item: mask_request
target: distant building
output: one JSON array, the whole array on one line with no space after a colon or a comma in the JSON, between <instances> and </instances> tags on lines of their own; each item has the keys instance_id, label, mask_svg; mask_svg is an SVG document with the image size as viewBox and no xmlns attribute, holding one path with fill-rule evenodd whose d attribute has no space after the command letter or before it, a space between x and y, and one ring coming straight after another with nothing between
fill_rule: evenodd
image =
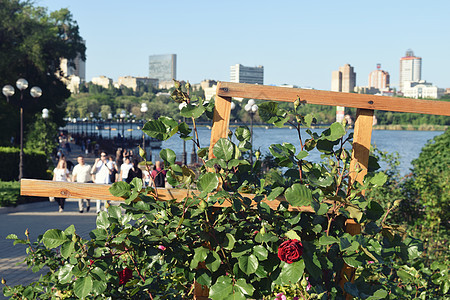
<instances>
[{"instance_id":1,"label":"distant building","mask_svg":"<svg viewBox=\"0 0 450 300\"><path fill-rule=\"evenodd\" d=\"M101 76L97 77L93 77L91 81L93 84L101 86L106 89L109 88L110 84L112 85L113 81L112 79L105 76Z\"/></svg>"},{"instance_id":2,"label":"distant building","mask_svg":"<svg viewBox=\"0 0 450 300\"><path fill-rule=\"evenodd\" d=\"M349 93L354 91L356 84L356 74L353 67L349 64L339 67L339 71L333 71L332 74L331 91L340 92L345 92ZM341 123L344 119L345 113L345 107L337 106L336 109L336 121Z\"/></svg>"},{"instance_id":3,"label":"distant building","mask_svg":"<svg viewBox=\"0 0 450 300\"><path fill-rule=\"evenodd\" d=\"M406 55L400 59L400 71L399 90L403 92L405 82L420 82L421 78L422 58L414 56L414 52L410 49L406 51Z\"/></svg>"},{"instance_id":4,"label":"distant building","mask_svg":"<svg viewBox=\"0 0 450 300\"><path fill-rule=\"evenodd\" d=\"M79 54L75 59L69 60L65 58L61 58L60 63L60 67L61 73L56 74L72 93L79 93L79 88L81 83L85 82L86 78L86 62L82 60ZM82 43L85 43L84 39Z\"/></svg>"},{"instance_id":5,"label":"distant building","mask_svg":"<svg viewBox=\"0 0 450 300\"><path fill-rule=\"evenodd\" d=\"M445 89L436 87L431 84L433 83L428 83L423 80L417 82L409 81L405 81L403 87L403 95L406 97L419 99L417 98L431 98L438 99L442 97L445 93Z\"/></svg>"},{"instance_id":6,"label":"distant building","mask_svg":"<svg viewBox=\"0 0 450 300\"><path fill-rule=\"evenodd\" d=\"M159 80L154 78L142 77L123 76L125 77L119 77L117 82L119 87L122 86L133 89L133 91L137 91L138 86L144 85L142 86L147 86L151 84L152 86L157 88L159 85Z\"/></svg>"},{"instance_id":7,"label":"distant building","mask_svg":"<svg viewBox=\"0 0 450 300\"><path fill-rule=\"evenodd\" d=\"M377 89L381 91L381 90L385 90L389 89L390 83L390 76L388 72L383 70L381 70L381 64L377 64L377 70L373 71L369 74L368 83L368 87Z\"/></svg>"},{"instance_id":8,"label":"distant building","mask_svg":"<svg viewBox=\"0 0 450 300\"><path fill-rule=\"evenodd\" d=\"M149 78L154 78L159 80L160 88L167 88L173 86L173 79L177 79L176 75L177 69L177 58L176 54L168 54L166 55L153 55L149 56Z\"/></svg>"},{"instance_id":9,"label":"distant building","mask_svg":"<svg viewBox=\"0 0 450 300\"><path fill-rule=\"evenodd\" d=\"M360 94L375 94L380 93L380 89L373 87L367 87L357 86L354 88L354 92Z\"/></svg>"},{"instance_id":10,"label":"distant building","mask_svg":"<svg viewBox=\"0 0 450 300\"><path fill-rule=\"evenodd\" d=\"M250 67L244 66L240 64L237 64L230 67L230 81L233 82L242 83L257 84L264 85L264 66Z\"/></svg>"}]
</instances>

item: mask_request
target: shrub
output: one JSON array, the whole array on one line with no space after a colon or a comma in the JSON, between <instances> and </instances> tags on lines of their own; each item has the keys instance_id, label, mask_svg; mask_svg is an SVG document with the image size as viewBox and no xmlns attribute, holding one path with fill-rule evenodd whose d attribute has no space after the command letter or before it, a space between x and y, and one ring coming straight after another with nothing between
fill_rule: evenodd
<instances>
[{"instance_id":1,"label":"shrub","mask_svg":"<svg viewBox=\"0 0 450 300\"><path fill-rule=\"evenodd\" d=\"M228 139L220 139L213 147L214 158L208 159L208 149L199 149L198 154L204 163L197 176L188 167L177 165L175 152L165 148L159 153L167 170L168 182L174 186L187 189L186 197L172 201L157 201L158 191L150 187L144 188L141 180L136 178L129 184L122 182L114 183L110 189L112 195L125 198L123 205L109 207L108 212L101 212L96 219L97 228L90 233L91 240L80 239L73 225L63 231L50 229L33 244L27 237L24 241L13 234L8 237L18 243L27 244L30 248L26 263L36 271L47 265L50 271L38 281L28 286L4 287L4 295L13 297L44 298L59 297L63 298L178 299L192 298L194 281L209 288L209 297L213 299L269 299L281 292L307 299L342 299L347 295L367 299L426 297L427 290L412 265L421 256L421 241L401 235L394 226L385 222L386 213L378 203L366 199L361 191L385 184L386 177L383 173L367 176L363 184L352 183L349 168L351 157L345 146L352 138L341 123L335 123L319 135L308 130L309 138L299 140L297 147L288 143L272 145L269 149L280 169L279 177L273 173L269 184L261 170L261 161L257 155L252 165L241 156L250 150L250 131L246 127L237 128L235 135L239 143L235 144ZM192 138L199 147L195 126L191 129L185 124L164 116L144 125L144 132L153 137L165 140L177 133L184 139ZM259 110L261 118L278 126L288 122L300 132L300 126L310 126L313 119L311 115L303 116L297 113L297 104L292 112L279 108L276 102L260 103ZM188 103L180 113L185 117L195 119L213 110L214 103L191 103L188 91L181 90L179 83L172 95L175 101ZM320 150L325 160L322 164L307 161L308 152L314 149ZM353 220L362 224L362 232L353 236L347 232L346 223ZM348 282L344 283L341 271L346 265L356 269L347 273Z\"/></svg>"},{"instance_id":2,"label":"shrub","mask_svg":"<svg viewBox=\"0 0 450 300\"><path fill-rule=\"evenodd\" d=\"M44 152L28 149L24 149L24 166L23 170L24 174L24 178L43 179L49 179L47 172L47 165L46 158ZM0 147L0 161L2 161L2 171L0 174L0 180L7 181L17 180L19 174L19 170L18 168L19 164L20 148L4 147Z\"/></svg>"}]
</instances>

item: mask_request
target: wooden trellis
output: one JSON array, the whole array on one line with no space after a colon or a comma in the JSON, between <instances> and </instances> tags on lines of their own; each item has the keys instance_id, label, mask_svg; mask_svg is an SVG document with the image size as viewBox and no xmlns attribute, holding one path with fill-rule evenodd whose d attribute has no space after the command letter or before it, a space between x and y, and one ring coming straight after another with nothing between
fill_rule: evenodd
<instances>
[{"instance_id":1,"label":"wooden trellis","mask_svg":"<svg viewBox=\"0 0 450 300\"><path fill-rule=\"evenodd\" d=\"M293 102L298 98L305 104L313 104L350 107L357 108L357 115L355 124L350 175L351 179L362 183L363 179L367 172L374 110L381 110L450 116L450 102L411 99L359 94L332 92L327 91L298 89L224 82L218 82L215 103L215 107L209 152L209 157L213 157L212 150L215 143L220 139L228 136L232 97L247 98L276 101ZM123 201L123 199L111 195L108 189L111 185L100 185L25 179L21 179L21 195L48 197L78 198L91 199ZM158 188L158 200L165 200L182 199L187 196L189 190ZM209 290L196 283L195 294L195 299L207 299ZM348 220L346 224L347 233L359 234L361 227L352 220ZM283 198L279 197L276 201L266 201L272 209L276 209ZM313 212L311 207L293 207L289 209L295 210ZM343 271L350 279L352 271L348 266ZM255 195L245 195L252 199ZM230 205L225 202L223 206ZM362 171L356 172L357 168Z\"/></svg>"}]
</instances>

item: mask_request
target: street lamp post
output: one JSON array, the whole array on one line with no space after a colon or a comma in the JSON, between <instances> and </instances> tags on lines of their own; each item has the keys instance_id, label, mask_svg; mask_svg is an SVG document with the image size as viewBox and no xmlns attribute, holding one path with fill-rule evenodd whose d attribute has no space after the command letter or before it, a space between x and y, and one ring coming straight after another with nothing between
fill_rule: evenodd
<instances>
[{"instance_id":1,"label":"street lamp post","mask_svg":"<svg viewBox=\"0 0 450 300\"><path fill-rule=\"evenodd\" d=\"M16 81L16 86L20 91L21 93L19 105L20 109L20 146L19 167L19 182L23 177L23 94L24 90L28 88L28 82L25 78L21 78ZM9 103L9 97L13 96L15 92L14 87L10 85L5 85L2 90L3 93L6 97ZM34 99L39 98L42 94L41 88L35 86L30 89L30 94Z\"/></svg>"},{"instance_id":2,"label":"street lamp post","mask_svg":"<svg viewBox=\"0 0 450 300\"><path fill-rule=\"evenodd\" d=\"M47 163L48 162L47 145L47 127L46 129L45 127L44 131L44 151L46 159ZM46 119L47 120L49 116L49 112L47 108L44 108L42 111L42 117L44 121L45 126L46 127Z\"/></svg>"},{"instance_id":3,"label":"street lamp post","mask_svg":"<svg viewBox=\"0 0 450 300\"><path fill-rule=\"evenodd\" d=\"M120 117L122 124L122 146L124 149L124 122L126 115L126 111L124 110L123 109L120 113Z\"/></svg>"},{"instance_id":4,"label":"street lamp post","mask_svg":"<svg viewBox=\"0 0 450 300\"><path fill-rule=\"evenodd\" d=\"M142 118L143 120L141 129L142 128L143 128L145 124L145 115L148 110L147 104L145 102L141 104L140 112L141 111L143 115ZM142 136L142 141L143 145L142 147L144 150L145 152L146 146L145 134L143 131ZM151 152L151 143L150 145L150 154ZM151 160L151 153L150 155L150 162ZM144 159L146 159L145 157Z\"/></svg>"},{"instance_id":5,"label":"street lamp post","mask_svg":"<svg viewBox=\"0 0 450 300\"><path fill-rule=\"evenodd\" d=\"M258 109L258 107L253 99L250 99L244 108L250 115L251 119L251 142L250 157L250 161L253 165L253 126L254 116Z\"/></svg>"},{"instance_id":6,"label":"street lamp post","mask_svg":"<svg viewBox=\"0 0 450 300\"><path fill-rule=\"evenodd\" d=\"M111 140L111 122L113 115L112 117L112 113L108 113L108 117L107 115L109 126L109 140Z\"/></svg>"}]
</instances>

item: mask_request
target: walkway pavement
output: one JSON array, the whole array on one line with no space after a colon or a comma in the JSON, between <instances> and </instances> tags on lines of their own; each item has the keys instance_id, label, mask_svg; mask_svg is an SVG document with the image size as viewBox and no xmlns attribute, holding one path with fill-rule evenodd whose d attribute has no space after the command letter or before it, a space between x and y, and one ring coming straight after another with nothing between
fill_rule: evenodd
<instances>
[{"instance_id":1,"label":"walkway pavement","mask_svg":"<svg viewBox=\"0 0 450 300\"><path fill-rule=\"evenodd\" d=\"M25 239L25 230L28 229L30 233L30 241L35 242L38 236L45 233L49 229L57 229L64 230L71 225L74 225L77 233L83 238L89 238L89 232L96 228L96 224L95 201L91 201L91 212L79 214L77 199L67 199L63 213L59 213L57 203L47 201L20 205L16 207L0 208L0 277L4 278L9 286L21 284L28 284L38 279L41 274L45 274L45 270L39 273L34 273L24 264L16 265L25 259L26 255L26 246L20 244L13 246L13 240L7 240L6 237L10 234L16 234L20 239ZM82 153L81 148L72 143L72 152L66 158L76 164L76 157ZM86 163L92 164L96 158L91 154L86 156ZM3 295L2 291L4 286L0 283L0 300L6 299Z\"/></svg>"}]
</instances>

